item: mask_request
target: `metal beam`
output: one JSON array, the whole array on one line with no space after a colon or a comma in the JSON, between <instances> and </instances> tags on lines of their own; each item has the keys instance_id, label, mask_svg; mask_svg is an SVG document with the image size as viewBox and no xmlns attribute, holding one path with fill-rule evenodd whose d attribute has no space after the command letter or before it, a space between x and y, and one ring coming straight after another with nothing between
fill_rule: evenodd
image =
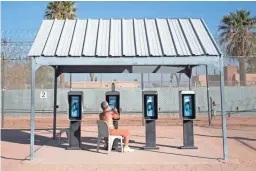
<instances>
[{"instance_id":1,"label":"metal beam","mask_svg":"<svg viewBox=\"0 0 256 171\"><path fill-rule=\"evenodd\" d=\"M114 65L106 67L107 66L87 66L85 67L80 65L78 66L58 66L60 74L61 73L175 73L183 69L182 67L174 66L175 67L167 66L116 66Z\"/></svg>"},{"instance_id":2,"label":"metal beam","mask_svg":"<svg viewBox=\"0 0 256 171\"><path fill-rule=\"evenodd\" d=\"M225 104L224 89L224 72L223 57L221 57L220 60L220 80L221 80L220 84L221 100L221 106L222 122L222 129L223 145L223 152L224 160L227 160L228 158L227 140L227 136L226 123L226 113L225 106L224 102Z\"/></svg>"},{"instance_id":3,"label":"metal beam","mask_svg":"<svg viewBox=\"0 0 256 171\"><path fill-rule=\"evenodd\" d=\"M36 62L42 65L55 66L78 66L82 64L84 66L107 66L111 65L116 66L149 66L154 65L167 66L176 66L197 65L204 65L209 64L219 66L219 57L215 56L190 56L188 57L118 57L112 58L89 57L38 57L36 58Z\"/></svg>"}]
</instances>

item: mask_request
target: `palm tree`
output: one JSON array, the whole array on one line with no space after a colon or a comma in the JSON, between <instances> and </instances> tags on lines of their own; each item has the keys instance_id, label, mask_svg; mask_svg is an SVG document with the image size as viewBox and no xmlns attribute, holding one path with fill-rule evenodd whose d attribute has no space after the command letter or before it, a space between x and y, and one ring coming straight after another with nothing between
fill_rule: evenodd
<instances>
[{"instance_id":1,"label":"palm tree","mask_svg":"<svg viewBox=\"0 0 256 171\"><path fill-rule=\"evenodd\" d=\"M45 12L44 17L47 19L76 19L76 12L77 8L75 6L75 2L69 1L56 1L52 2L49 2L49 3ZM64 88L64 74L61 74L60 77L60 83L62 88Z\"/></svg>"},{"instance_id":2,"label":"palm tree","mask_svg":"<svg viewBox=\"0 0 256 171\"><path fill-rule=\"evenodd\" d=\"M76 19L76 12L77 8L75 6L75 2L69 1L56 1L52 2L49 2L49 3L45 12L44 17L47 19Z\"/></svg>"},{"instance_id":3,"label":"palm tree","mask_svg":"<svg viewBox=\"0 0 256 171\"><path fill-rule=\"evenodd\" d=\"M236 13L232 13L232 12L225 16L221 19L221 24L219 25L220 37L220 44L225 47L224 48L229 56L237 56L238 58L239 63L240 85L245 86L246 84L246 63L245 58L252 55L253 53L253 46L255 46L255 32L252 28L251 20L249 16L250 16L250 11L246 11L246 10L241 9L236 11Z\"/></svg>"}]
</instances>

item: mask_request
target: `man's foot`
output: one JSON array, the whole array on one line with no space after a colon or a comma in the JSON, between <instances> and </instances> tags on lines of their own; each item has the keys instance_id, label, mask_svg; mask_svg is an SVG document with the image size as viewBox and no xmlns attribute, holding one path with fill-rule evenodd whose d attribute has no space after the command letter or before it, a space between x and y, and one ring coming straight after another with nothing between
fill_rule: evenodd
<instances>
[{"instance_id":1,"label":"man's foot","mask_svg":"<svg viewBox=\"0 0 256 171\"><path fill-rule=\"evenodd\" d=\"M129 147L124 147L123 151L126 152L133 152L134 150Z\"/></svg>"}]
</instances>

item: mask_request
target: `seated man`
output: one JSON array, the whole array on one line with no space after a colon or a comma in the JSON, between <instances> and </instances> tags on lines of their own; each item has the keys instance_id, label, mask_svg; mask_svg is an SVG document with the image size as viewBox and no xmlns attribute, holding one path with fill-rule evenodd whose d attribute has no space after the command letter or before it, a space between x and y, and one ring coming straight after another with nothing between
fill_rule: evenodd
<instances>
[{"instance_id":1,"label":"seated man","mask_svg":"<svg viewBox=\"0 0 256 171\"><path fill-rule=\"evenodd\" d=\"M120 115L118 113L116 107L113 112L110 108L108 102L104 101L101 103L101 107L103 111L104 112L100 113L99 118L101 120L105 120L107 123L110 130L110 135L113 135L120 136L124 137L124 142L125 146L124 148L124 152L129 152L134 151L128 146L129 140L129 134L128 130L116 129L114 127L113 122L113 118L115 119L119 119L120 117ZM105 148L107 149L108 147L107 138L105 138Z\"/></svg>"}]
</instances>

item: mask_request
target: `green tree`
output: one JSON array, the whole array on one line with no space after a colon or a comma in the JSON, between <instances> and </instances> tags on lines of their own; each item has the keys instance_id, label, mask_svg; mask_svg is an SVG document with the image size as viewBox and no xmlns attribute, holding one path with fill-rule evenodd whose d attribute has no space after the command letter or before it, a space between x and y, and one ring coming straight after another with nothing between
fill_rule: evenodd
<instances>
[{"instance_id":1,"label":"green tree","mask_svg":"<svg viewBox=\"0 0 256 171\"><path fill-rule=\"evenodd\" d=\"M49 2L49 3L45 12L44 17L47 19L76 19L76 12L77 8L75 6L75 2L71 1L56 1L52 2Z\"/></svg>"},{"instance_id":2,"label":"green tree","mask_svg":"<svg viewBox=\"0 0 256 171\"><path fill-rule=\"evenodd\" d=\"M71 1L55 1L53 2L49 2L49 4L47 6L44 16L47 19L60 19L58 20L65 19L75 19L77 18L76 13L77 8L75 6L75 2ZM64 74L61 74L60 77L60 83L62 88L64 88Z\"/></svg>"},{"instance_id":3,"label":"green tree","mask_svg":"<svg viewBox=\"0 0 256 171\"><path fill-rule=\"evenodd\" d=\"M256 73L256 44L255 42L253 49L254 53L253 51L253 57L249 58L248 61L248 72L251 73ZM252 29L254 29L256 33L256 17L255 17L251 19L250 22Z\"/></svg>"},{"instance_id":4,"label":"green tree","mask_svg":"<svg viewBox=\"0 0 256 171\"><path fill-rule=\"evenodd\" d=\"M236 11L236 13L232 12L222 18L219 26L220 38L220 43L224 48L226 52L229 56L237 56L238 58L239 63L240 85L246 86L246 57L250 57L253 53L255 44L255 31L252 26L250 16L250 11L247 11L242 9Z\"/></svg>"}]
</instances>

